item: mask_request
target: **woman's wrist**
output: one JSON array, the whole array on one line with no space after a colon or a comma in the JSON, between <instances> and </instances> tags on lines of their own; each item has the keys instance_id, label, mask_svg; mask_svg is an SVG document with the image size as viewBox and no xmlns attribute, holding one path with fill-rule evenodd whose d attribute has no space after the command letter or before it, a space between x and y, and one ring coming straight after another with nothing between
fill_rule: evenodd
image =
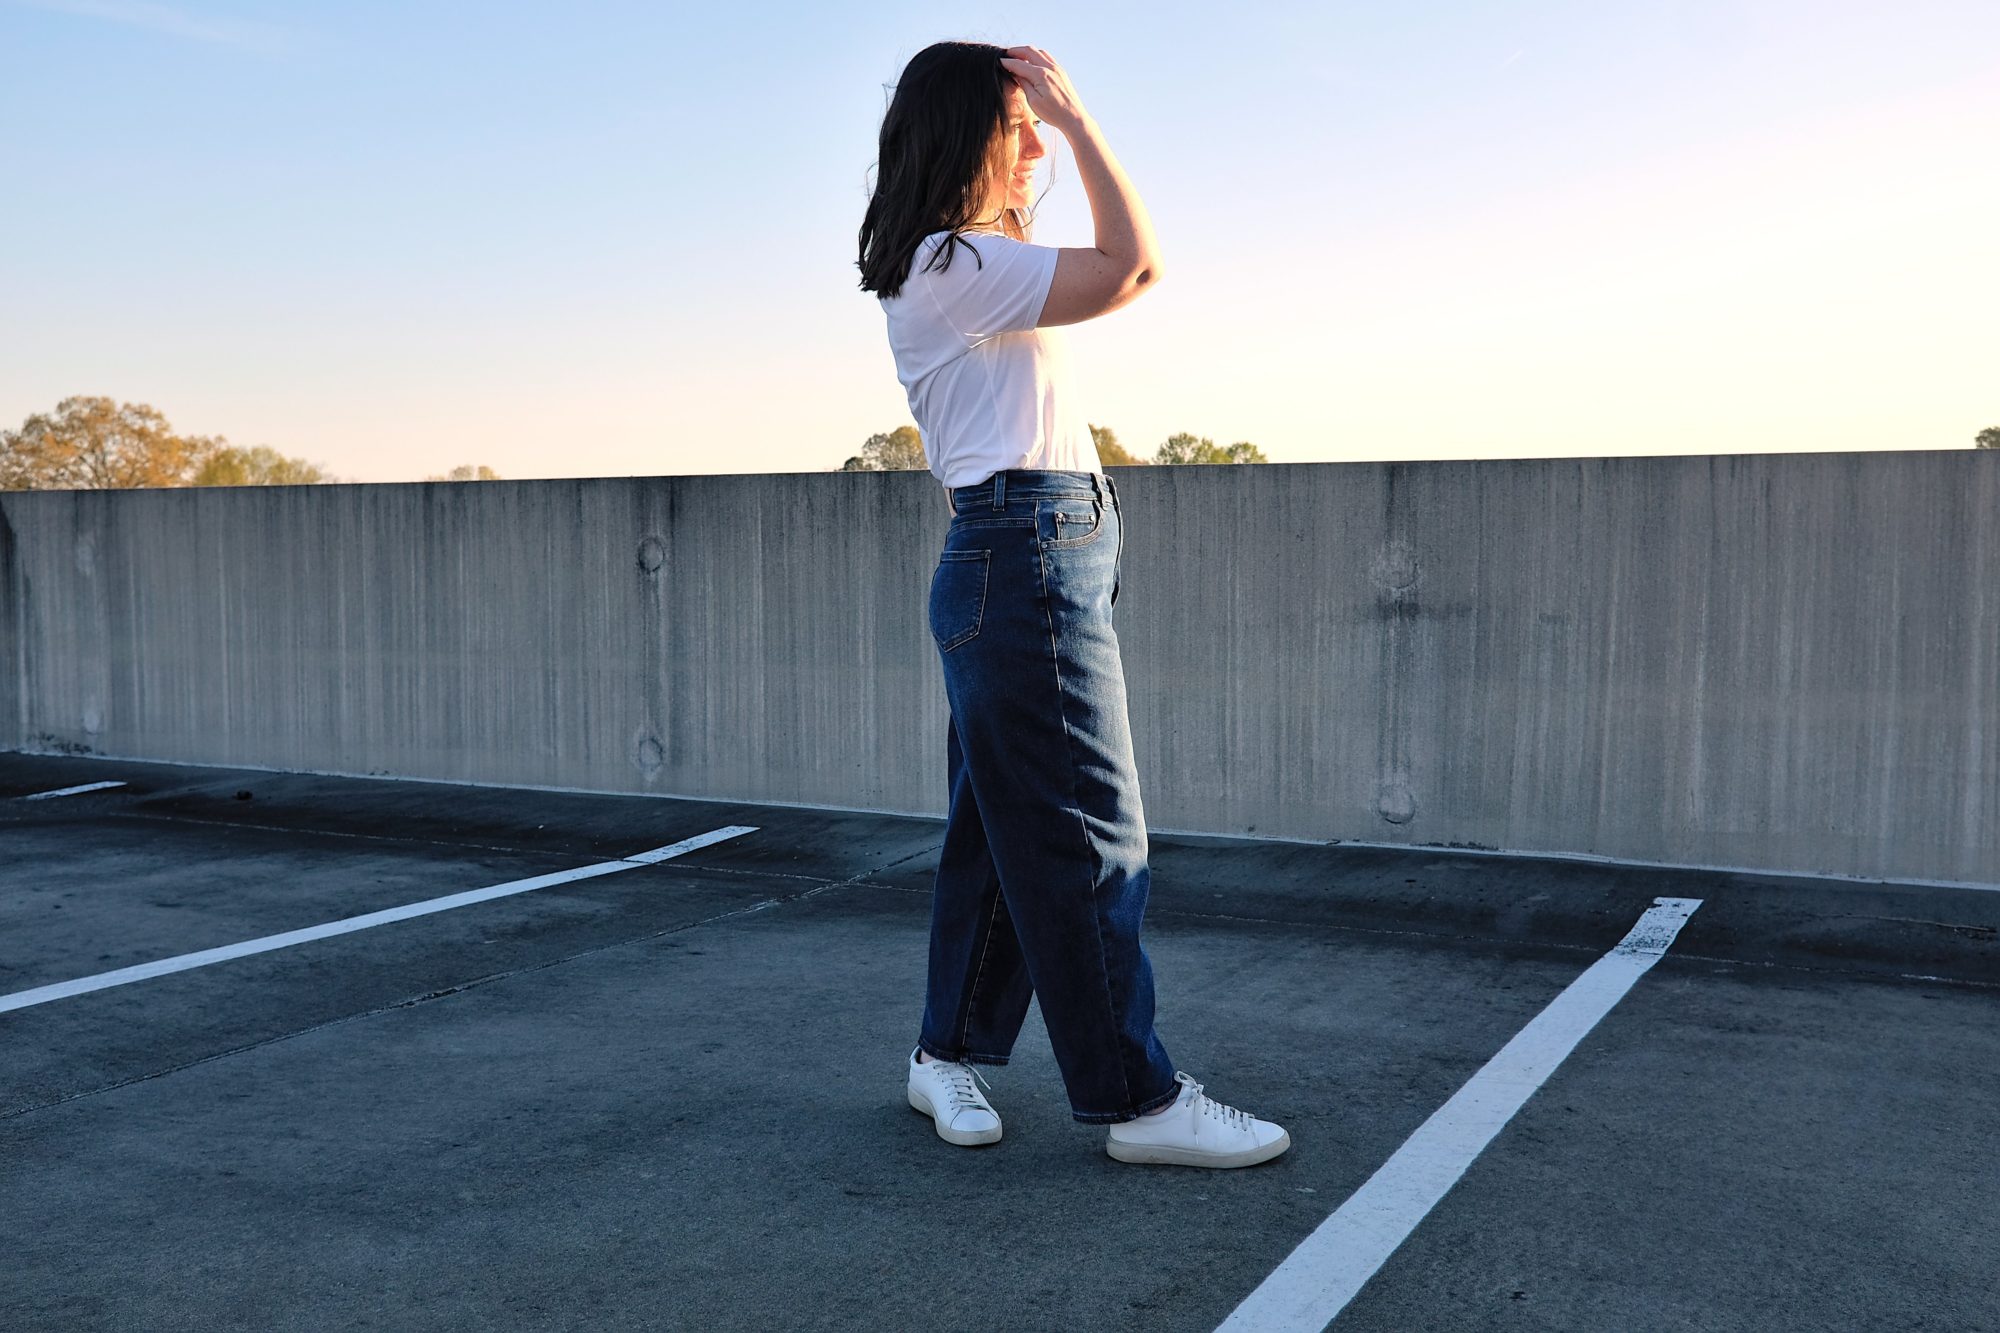
<instances>
[{"instance_id":1,"label":"woman's wrist","mask_svg":"<svg viewBox=\"0 0 2000 1333\"><path fill-rule=\"evenodd\" d=\"M1056 127L1067 139L1074 139L1078 137L1095 137L1099 131L1097 124L1087 111L1080 113L1072 120Z\"/></svg>"}]
</instances>

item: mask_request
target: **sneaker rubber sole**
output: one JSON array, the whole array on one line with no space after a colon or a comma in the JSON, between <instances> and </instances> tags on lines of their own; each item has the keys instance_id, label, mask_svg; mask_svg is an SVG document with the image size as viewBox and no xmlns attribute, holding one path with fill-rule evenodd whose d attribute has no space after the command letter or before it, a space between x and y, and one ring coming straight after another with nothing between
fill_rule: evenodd
<instances>
[{"instance_id":1,"label":"sneaker rubber sole","mask_svg":"<svg viewBox=\"0 0 2000 1333\"><path fill-rule=\"evenodd\" d=\"M1002 1126L997 1125L989 1130L965 1131L951 1129L938 1116L925 1097L917 1090L911 1087L908 1091L908 1101L912 1108L931 1117L937 1134L948 1142L963 1146L974 1146L988 1144L999 1141L1002 1136Z\"/></svg>"},{"instance_id":2,"label":"sneaker rubber sole","mask_svg":"<svg viewBox=\"0 0 2000 1333\"><path fill-rule=\"evenodd\" d=\"M1279 1156L1292 1145L1288 1132L1281 1132L1280 1137L1259 1147L1230 1152L1215 1152L1164 1144L1125 1142L1107 1136L1106 1151L1110 1157L1124 1162L1147 1164L1169 1164L1213 1168L1229 1168L1255 1165Z\"/></svg>"}]
</instances>

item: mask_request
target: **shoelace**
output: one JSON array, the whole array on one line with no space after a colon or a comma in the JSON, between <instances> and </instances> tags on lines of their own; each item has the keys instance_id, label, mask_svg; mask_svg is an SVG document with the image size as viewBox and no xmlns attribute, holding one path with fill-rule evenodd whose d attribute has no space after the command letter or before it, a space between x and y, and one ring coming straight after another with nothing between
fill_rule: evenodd
<instances>
[{"instance_id":1,"label":"shoelace","mask_svg":"<svg viewBox=\"0 0 2000 1333\"><path fill-rule=\"evenodd\" d=\"M982 1104L972 1080L976 1079L990 1090L991 1086L977 1071L975 1066L958 1062L927 1061L925 1067L936 1067L940 1076L945 1079L954 1105L964 1107L979 1109Z\"/></svg>"},{"instance_id":2,"label":"shoelace","mask_svg":"<svg viewBox=\"0 0 2000 1333\"><path fill-rule=\"evenodd\" d=\"M1220 1103L1206 1096L1201 1083L1190 1081L1191 1096L1196 1114L1210 1115L1222 1120L1227 1127L1248 1130L1254 1118L1246 1112L1232 1106Z\"/></svg>"}]
</instances>

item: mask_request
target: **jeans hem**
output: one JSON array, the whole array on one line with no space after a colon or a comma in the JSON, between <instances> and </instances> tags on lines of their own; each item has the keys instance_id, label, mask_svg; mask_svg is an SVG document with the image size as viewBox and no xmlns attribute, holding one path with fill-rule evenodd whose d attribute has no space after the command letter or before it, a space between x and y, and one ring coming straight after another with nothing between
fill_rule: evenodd
<instances>
[{"instance_id":1,"label":"jeans hem","mask_svg":"<svg viewBox=\"0 0 2000 1333\"><path fill-rule=\"evenodd\" d=\"M1179 1098L1183 1085L1176 1080L1170 1092L1143 1103L1133 1112L1087 1113L1072 1111L1073 1119L1079 1123L1092 1124L1122 1123L1136 1119L1141 1115L1172 1103Z\"/></svg>"},{"instance_id":2,"label":"jeans hem","mask_svg":"<svg viewBox=\"0 0 2000 1333\"><path fill-rule=\"evenodd\" d=\"M951 1053L920 1038L917 1046L936 1060L959 1063L992 1065L999 1066L1009 1064L1010 1057L969 1052Z\"/></svg>"}]
</instances>

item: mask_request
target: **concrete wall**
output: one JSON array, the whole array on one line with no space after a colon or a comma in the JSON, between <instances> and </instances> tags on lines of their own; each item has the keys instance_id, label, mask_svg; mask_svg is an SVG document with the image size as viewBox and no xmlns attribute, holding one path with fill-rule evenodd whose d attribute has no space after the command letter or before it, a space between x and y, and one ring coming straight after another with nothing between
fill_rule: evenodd
<instances>
[{"instance_id":1,"label":"concrete wall","mask_svg":"<svg viewBox=\"0 0 2000 1333\"><path fill-rule=\"evenodd\" d=\"M1637 860L2000 884L2000 452L1952 451L1119 469L1128 525L1118 612L1145 803L1154 828L1606 855ZM923 606L948 509L926 473L675 477L0 495L0 748L821 804L942 814L945 704Z\"/></svg>"}]
</instances>

